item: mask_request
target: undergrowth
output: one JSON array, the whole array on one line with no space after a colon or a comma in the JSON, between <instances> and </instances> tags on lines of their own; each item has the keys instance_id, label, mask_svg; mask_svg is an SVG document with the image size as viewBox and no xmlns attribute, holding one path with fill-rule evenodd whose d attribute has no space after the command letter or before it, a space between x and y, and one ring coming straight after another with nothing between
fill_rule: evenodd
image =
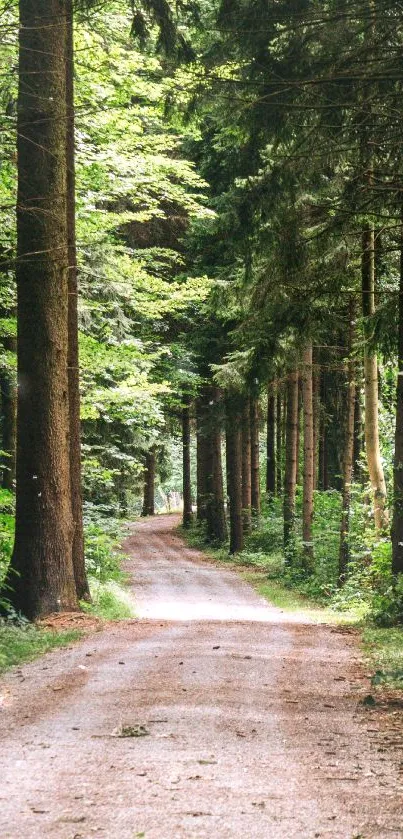
<instances>
[{"instance_id":1,"label":"undergrowth","mask_svg":"<svg viewBox=\"0 0 403 839\"><path fill-rule=\"evenodd\" d=\"M68 646L79 638L81 633L75 630L56 632L38 628L29 623L10 624L4 621L0 626L0 673L4 672L7 668L33 659L40 655L53 649Z\"/></svg>"}]
</instances>

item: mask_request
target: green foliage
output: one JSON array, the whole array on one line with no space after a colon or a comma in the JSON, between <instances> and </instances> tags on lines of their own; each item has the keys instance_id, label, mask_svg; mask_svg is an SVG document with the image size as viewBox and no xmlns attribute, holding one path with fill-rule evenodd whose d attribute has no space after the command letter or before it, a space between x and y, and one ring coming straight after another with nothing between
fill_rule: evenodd
<instances>
[{"instance_id":1,"label":"green foliage","mask_svg":"<svg viewBox=\"0 0 403 839\"><path fill-rule=\"evenodd\" d=\"M44 653L56 648L69 646L73 642L80 638L80 631L69 631L57 632L40 629L27 623L18 625L0 622L0 673L12 666L31 660Z\"/></svg>"},{"instance_id":2,"label":"green foliage","mask_svg":"<svg viewBox=\"0 0 403 839\"><path fill-rule=\"evenodd\" d=\"M96 616L109 621L131 619L135 617L135 612L134 605L125 594L124 589L116 584L113 586L96 583L91 583L91 589L92 603L90 604L83 602L82 607L86 613Z\"/></svg>"},{"instance_id":3,"label":"green foliage","mask_svg":"<svg viewBox=\"0 0 403 839\"><path fill-rule=\"evenodd\" d=\"M401 690L403 686L403 631L400 627L392 629L367 627L363 631L363 641L364 649L374 670L374 674L372 678L373 685L380 688L389 687L396 688Z\"/></svg>"}]
</instances>

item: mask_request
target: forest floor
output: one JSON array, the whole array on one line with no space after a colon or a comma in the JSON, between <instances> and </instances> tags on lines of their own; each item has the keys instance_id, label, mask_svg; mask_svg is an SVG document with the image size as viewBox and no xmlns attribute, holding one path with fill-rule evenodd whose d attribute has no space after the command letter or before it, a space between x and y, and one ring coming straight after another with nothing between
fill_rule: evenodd
<instances>
[{"instance_id":1,"label":"forest floor","mask_svg":"<svg viewBox=\"0 0 403 839\"><path fill-rule=\"evenodd\" d=\"M361 700L370 692L354 630L310 623L302 613L287 614L267 604L234 570L218 567L185 545L175 530L178 518L162 516L135 524L125 546L130 558L126 563L140 619L108 625L67 649L51 652L37 661L11 670L0 682L0 839L104 839L236 839L315 839L380 839L403 837L403 744L401 709L385 706L366 707Z\"/></svg>"}]
</instances>

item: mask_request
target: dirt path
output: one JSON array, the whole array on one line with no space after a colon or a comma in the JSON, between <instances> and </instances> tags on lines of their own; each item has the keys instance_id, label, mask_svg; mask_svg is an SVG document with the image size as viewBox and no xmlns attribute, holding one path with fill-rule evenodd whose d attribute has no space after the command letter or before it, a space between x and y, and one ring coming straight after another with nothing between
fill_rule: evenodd
<instances>
[{"instance_id":1,"label":"dirt path","mask_svg":"<svg viewBox=\"0 0 403 839\"><path fill-rule=\"evenodd\" d=\"M282 612L265 604L234 572L203 563L201 555L184 547L172 530L177 520L163 517L136 525L127 545L133 559L128 563L142 620L122 623L90 636L69 650L55 652L12 673L0 683L0 839L141 839L227 839L310 839L316 837L376 839L403 837L401 738L389 728L382 734L376 712L361 710L357 703L365 686L359 676L354 638L333 628L291 621ZM146 736L120 738L109 735L120 726L145 726Z\"/></svg>"}]
</instances>

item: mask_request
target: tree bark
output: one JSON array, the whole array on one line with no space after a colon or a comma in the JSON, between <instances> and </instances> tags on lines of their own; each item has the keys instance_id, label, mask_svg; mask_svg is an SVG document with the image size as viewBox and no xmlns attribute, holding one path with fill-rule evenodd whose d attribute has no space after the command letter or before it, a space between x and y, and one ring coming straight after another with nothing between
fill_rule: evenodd
<instances>
[{"instance_id":1,"label":"tree bark","mask_svg":"<svg viewBox=\"0 0 403 839\"><path fill-rule=\"evenodd\" d=\"M314 490L316 490L318 485L318 448L320 429L320 413L321 409L320 400L320 369L319 365L314 363L313 372L313 453L314 463L313 467L314 479Z\"/></svg>"},{"instance_id":2,"label":"tree bark","mask_svg":"<svg viewBox=\"0 0 403 839\"><path fill-rule=\"evenodd\" d=\"M320 490L325 491L329 490L328 471L327 432L327 418L326 416L327 402L326 374L322 369L320 381L320 406L319 429L318 473L318 485Z\"/></svg>"},{"instance_id":3,"label":"tree bark","mask_svg":"<svg viewBox=\"0 0 403 839\"><path fill-rule=\"evenodd\" d=\"M388 524L386 486L380 450L378 407L378 365L376 353L368 348L367 340L364 347L365 426L365 432L366 454L370 479L373 493L374 515L375 526L377 530L384 530ZM364 317L370 317L375 311L374 241L374 227L370 225L365 228L362 238L362 279L363 311Z\"/></svg>"},{"instance_id":4,"label":"tree bark","mask_svg":"<svg viewBox=\"0 0 403 839\"><path fill-rule=\"evenodd\" d=\"M249 398L246 397L243 404L242 419L242 498L243 520L243 529L245 534L249 533L251 529L251 511L252 507L251 484L251 446L250 421Z\"/></svg>"},{"instance_id":5,"label":"tree bark","mask_svg":"<svg viewBox=\"0 0 403 839\"><path fill-rule=\"evenodd\" d=\"M156 462L156 452L155 447L152 447L146 454L144 476L144 492L142 514L143 517L152 516L155 514L155 484Z\"/></svg>"},{"instance_id":6,"label":"tree bark","mask_svg":"<svg viewBox=\"0 0 403 839\"><path fill-rule=\"evenodd\" d=\"M283 450L282 441L282 430L283 410L284 412L282 394L280 386L277 384L277 394L276 417L276 492L277 496L280 496L282 491L282 454Z\"/></svg>"},{"instance_id":7,"label":"tree bark","mask_svg":"<svg viewBox=\"0 0 403 839\"><path fill-rule=\"evenodd\" d=\"M251 500L252 516L258 518L260 514L260 481L259 444L259 400L252 397L250 401L250 424L251 446Z\"/></svg>"},{"instance_id":8,"label":"tree bark","mask_svg":"<svg viewBox=\"0 0 403 839\"><path fill-rule=\"evenodd\" d=\"M342 504L339 559L339 585L344 584L347 574L349 559L349 535L350 513L351 485L353 477L354 455L354 423L356 398L356 391L354 363L351 357L354 331L354 307L352 303L350 307L349 356L347 364L347 402L343 464Z\"/></svg>"},{"instance_id":9,"label":"tree bark","mask_svg":"<svg viewBox=\"0 0 403 839\"><path fill-rule=\"evenodd\" d=\"M297 463L297 437L298 415L299 387L299 381L298 372L294 371L289 375L287 383L287 410L286 433L285 468L284 487L284 545L286 549L290 543L294 531L295 515L295 501L296 485Z\"/></svg>"},{"instance_id":10,"label":"tree bark","mask_svg":"<svg viewBox=\"0 0 403 839\"><path fill-rule=\"evenodd\" d=\"M74 93L74 40L73 17L73 0L65 0L66 8L66 63L67 159L67 222L69 267L68 278L68 367L70 469L71 500L74 529L72 550L73 564L78 599L91 600L85 565L84 536L82 501L81 432L80 409L78 329L78 282L77 271L75 185L75 116Z\"/></svg>"},{"instance_id":11,"label":"tree bark","mask_svg":"<svg viewBox=\"0 0 403 839\"><path fill-rule=\"evenodd\" d=\"M198 488L198 496L201 514L198 518L206 521L208 540L214 542L224 542L227 537L227 530L224 501L221 448L221 395L217 387L206 385L202 390L199 400L198 415L198 483L200 479L200 492Z\"/></svg>"},{"instance_id":12,"label":"tree bark","mask_svg":"<svg viewBox=\"0 0 403 839\"><path fill-rule=\"evenodd\" d=\"M193 518L192 507L191 477L191 464L190 455L191 437L190 414L190 399L184 396L184 405L182 411L182 433L183 455L183 527L188 528L191 526Z\"/></svg>"},{"instance_id":13,"label":"tree bark","mask_svg":"<svg viewBox=\"0 0 403 839\"><path fill-rule=\"evenodd\" d=\"M66 6L61 0L20 0L18 128L17 264L18 380L16 531L14 549L6 583L12 590L8 595L13 607L30 618L56 611L77 609L77 602L72 555L73 526L70 493L68 378L68 286L66 134Z\"/></svg>"},{"instance_id":14,"label":"tree bark","mask_svg":"<svg viewBox=\"0 0 403 839\"><path fill-rule=\"evenodd\" d=\"M276 494L276 416L277 402L276 383L271 383L268 387L267 420L267 458L266 481L266 490L269 497L274 497Z\"/></svg>"},{"instance_id":15,"label":"tree bark","mask_svg":"<svg viewBox=\"0 0 403 839\"><path fill-rule=\"evenodd\" d=\"M394 499L392 529L392 571L395 576L403 573L403 224L402 222L401 235L400 272L398 318L398 366L395 439L394 468L393 472L394 486Z\"/></svg>"},{"instance_id":16,"label":"tree bark","mask_svg":"<svg viewBox=\"0 0 403 839\"><path fill-rule=\"evenodd\" d=\"M241 430L241 413L239 405L239 400L235 397L228 397L226 401L226 452L227 486L229 502L230 542L230 554L239 553L243 548L242 494L242 453Z\"/></svg>"},{"instance_id":17,"label":"tree bark","mask_svg":"<svg viewBox=\"0 0 403 839\"><path fill-rule=\"evenodd\" d=\"M312 354L312 342L305 349L303 355L303 407L304 429L304 461L303 484L303 527L304 561L307 570L312 570L313 559L312 527L314 508L313 500L314 480L314 433L313 410L313 377Z\"/></svg>"},{"instance_id":18,"label":"tree bark","mask_svg":"<svg viewBox=\"0 0 403 839\"><path fill-rule=\"evenodd\" d=\"M196 402L196 431L197 453L197 519L200 523L206 519L207 483L207 473L206 469L207 463L207 444L204 427L205 417L205 400L203 390Z\"/></svg>"},{"instance_id":19,"label":"tree bark","mask_svg":"<svg viewBox=\"0 0 403 839\"><path fill-rule=\"evenodd\" d=\"M353 472L354 480L358 483L362 483L363 479L361 462L362 446L362 439L363 435L362 422L361 395L361 386L356 382L355 395L354 429L354 444L353 467Z\"/></svg>"}]
</instances>

